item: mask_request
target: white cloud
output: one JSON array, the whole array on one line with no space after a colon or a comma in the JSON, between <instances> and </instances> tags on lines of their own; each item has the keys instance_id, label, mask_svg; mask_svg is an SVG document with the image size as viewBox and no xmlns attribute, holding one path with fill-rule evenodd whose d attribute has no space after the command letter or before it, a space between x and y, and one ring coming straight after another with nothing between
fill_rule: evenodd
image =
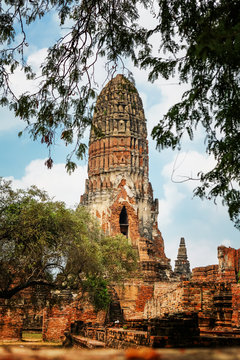
<instances>
[{"instance_id":1,"label":"white cloud","mask_svg":"<svg viewBox=\"0 0 240 360\"><path fill-rule=\"evenodd\" d=\"M33 92L37 90L39 85L40 79L36 80L27 80L25 73L20 69L22 68L17 68L13 75L11 73L9 80L10 85L15 95L18 96L25 92ZM13 112L12 112L6 107L0 109L0 114L1 118L0 125L0 131L8 131L14 129L21 129L25 127L25 123L20 119L15 117ZM42 48L42 49L35 51L28 56L27 63L32 66L34 72L38 75L40 74L40 66L44 60L47 54L47 48Z\"/></svg>"},{"instance_id":2,"label":"white cloud","mask_svg":"<svg viewBox=\"0 0 240 360\"><path fill-rule=\"evenodd\" d=\"M47 55L47 48L42 48L34 52L30 55L29 56L27 60L27 63L32 66L33 70L38 73L41 65L44 61Z\"/></svg>"},{"instance_id":3,"label":"white cloud","mask_svg":"<svg viewBox=\"0 0 240 360\"><path fill-rule=\"evenodd\" d=\"M16 134L18 129L19 130L23 128L24 124L20 119L15 117L13 113L9 109L5 107L6 108L0 108L0 119L1 117L0 124L0 131L8 131L12 129L16 130Z\"/></svg>"},{"instance_id":4,"label":"white cloud","mask_svg":"<svg viewBox=\"0 0 240 360\"><path fill-rule=\"evenodd\" d=\"M153 127L157 125L159 121L167 112L172 106L180 101L184 92L188 89L188 85L184 84L178 85L178 78L174 79L166 80L161 78L155 82L152 86L155 90L156 93L159 93L159 102L154 105L146 110L146 116L148 120L148 130L149 134L152 131Z\"/></svg>"},{"instance_id":5,"label":"white cloud","mask_svg":"<svg viewBox=\"0 0 240 360\"><path fill-rule=\"evenodd\" d=\"M188 239L191 240L187 242L187 245L188 257L192 268L202 266L206 266L211 265L218 264L217 252L217 248L218 244L214 241L209 241L209 239L204 239L203 237L199 237L195 236L197 237L197 241L194 239ZM194 240L196 241L191 241Z\"/></svg>"},{"instance_id":6,"label":"white cloud","mask_svg":"<svg viewBox=\"0 0 240 360\"><path fill-rule=\"evenodd\" d=\"M162 169L160 177L164 180L163 193L159 201L159 227L162 232L165 241L166 255L172 259L172 265L174 268L174 260L176 259L179 242L181 236L185 237L191 267L204 266L217 263L217 246L223 244L227 246L235 245L233 239L229 240L230 236L224 230L224 224L228 224L228 216L225 209L221 204L215 205L207 200L203 201L197 198L192 199L192 190L198 185L197 181L189 181L182 183L175 183L171 181L171 177L173 169L177 170L173 177L182 180L181 176L195 176L200 170L207 171L211 169L214 165L213 159L196 151L179 153L177 161L173 160L168 162Z\"/></svg>"},{"instance_id":7,"label":"white cloud","mask_svg":"<svg viewBox=\"0 0 240 360\"><path fill-rule=\"evenodd\" d=\"M231 247L231 240L227 238L226 238L222 240L221 245L223 245L227 247Z\"/></svg>"},{"instance_id":8,"label":"white cloud","mask_svg":"<svg viewBox=\"0 0 240 360\"><path fill-rule=\"evenodd\" d=\"M55 164L51 170L47 169L44 164L45 160L43 159L37 159L30 162L30 164L26 167L25 171L25 175L20 179L16 179L13 177L7 178L13 181L13 188L22 188L26 189L32 185L35 185L41 189L46 190L51 197L54 197L54 200L64 201L68 206L73 206L79 203L80 197L84 192L85 186L85 180L87 176L87 166L80 166L70 175L66 172L65 165L61 163Z\"/></svg>"},{"instance_id":9,"label":"white cloud","mask_svg":"<svg viewBox=\"0 0 240 360\"><path fill-rule=\"evenodd\" d=\"M158 220L160 228L170 224L173 220L174 215L173 217L174 212L177 208L177 207L181 202L184 199L185 195L177 190L177 187L173 184L169 183L163 185L164 194L164 198L163 199L159 199L159 213Z\"/></svg>"},{"instance_id":10,"label":"white cloud","mask_svg":"<svg viewBox=\"0 0 240 360\"><path fill-rule=\"evenodd\" d=\"M17 68L15 72L10 77L10 83L13 90L13 91L17 97L18 96L25 92L33 92L37 90L40 80L41 79L33 80L27 80L26 78L26 74L20 69L22 68ZM40 66L43 62L47 54L47 48L43 48L34 52L28 56L27 63L31 66L33 70L39 77L40 73Z\"/></svg>"},{"instance_id":11,"label":"white cloud","mask_svg":"<svg viewBox=\"0 0 240 360\"><path fill-rule=\"evenodd\" d=\"M171 179L175 182L184 184L191 191L199 185L199 181L195 179L199 179L198 172L205 172L209 171L214 167L215 163L213 156L209 156L206 154L202 154L196 151L190 151L188 152L179 152L175 157L173 161L167 164L163 167L162 174L165 178ZM188 179L194 179L189 181Z\"/></svg>"}]
</instances>

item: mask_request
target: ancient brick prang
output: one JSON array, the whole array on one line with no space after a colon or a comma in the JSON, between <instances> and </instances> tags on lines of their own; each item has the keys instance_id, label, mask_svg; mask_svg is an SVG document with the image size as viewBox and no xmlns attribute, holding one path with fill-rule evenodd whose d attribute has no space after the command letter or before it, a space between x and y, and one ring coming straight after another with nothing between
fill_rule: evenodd
<instances>
[{"instance_id":1,"label":"ancient brick prang","mask_svg":"<svg viewBox=\"0 0 240 360\"><path fill-rule=\"evenodd\" d=\"M105 233L111 235L122 233L130 239L132 246L138 250L139 257L142 273L147 273L148 280L162 279L167 280L172 273L169 260L165 256L163 239L157 225L158 207L158 201L153 199L153 190L148 178L148 146L146 124L142 102L134 85L122 75L118 75L105 86L100 94L96 103L92 124L89 145L88 176L85 192L81 199L81 204L86 206L94 216L98 218Z\"/></svg>"},{"instance_id":2,"label":"ancient brick prang","mask_svg":"<svg viewBox=\"0 0 240 360\"><path fill-rule=\"evenodd\" d=\"M182 237L180 241L180 243L178 251L177 260L175 260L175 267L174 271L176 275L177 275L182 279L189 280L191 276L190 265L189 261L188 261L186 245L185 244L185 239Z\"/></svg>"}]
</instances>

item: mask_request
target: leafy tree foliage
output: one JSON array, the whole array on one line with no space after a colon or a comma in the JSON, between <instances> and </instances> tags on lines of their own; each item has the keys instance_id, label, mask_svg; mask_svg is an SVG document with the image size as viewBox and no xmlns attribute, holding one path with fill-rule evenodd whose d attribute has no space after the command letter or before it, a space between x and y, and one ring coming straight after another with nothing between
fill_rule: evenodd
<instances>
[{"instance_id":1,"label":"leafy tree foliage","mask_svg":"<svg viewBox=\"0 0 240 360\"><path fill-rule=\"evenodd\" d=\"M44 285L50 288L90 289L93 298L98 300L97 292L101 289L100 295L105 299L108 294L102 295L106 290L106 285L113 280L118 281L128 276L130 272L134 270L136 265L136 256L125 236L111 237L104 237L98 225L82 207L75 210L66 209L64 203L52 201L45 192L41 191L34 186L27 190L13 190L10 183L1 179L0 184L0 298L10 298L21 290L37 285ZM103 306L103 300L96 302L98 308Z\"/></svg>"},{"instance_id":2,"label":"leafy tree foliage","mask_svg":"<svg viewBox=\"0 0 240 360\"><path fill-rule=\"evenodd\" d=\"M106 55L110 73L114 72L122 56L129 55L135 60L134 46L143 42L145 30L139 27L136 21L138 17L138 12L136 8L137 1L84 0L80 1L52 0L32 1L16 0L18 1L4 0L5 6L0 7L0 21L2 15L3 25L0 29L0 42L5 46L0 56L0 85L3 90L1 104L9 104L16 114L27 122L29 131L34 140L40 138L50 149L58 134L64 143L69 144L73 143L73 138L77 138L76 145L74 151L78 158L82 158L87 146L81 141L85 128L90 124L93 107L92 102L96 96L94 76L94 66L98 58ZM42 80L39 91L34 94L23 94L18 100L9 86L9 66L12 73L20 64L29 78L35 77L30 68L25 62L23 54L27 41L26 27L37 19L41 17L53 8L58 12L60 24L62 25L69 19L73 24L69 32L58 40L48 51L47 59L42 68ZM76 165L71 159L71 153L67 159L66 167L70 171L74 170ZM22 41L16 44L16 29L17 25L22 35ZM53 161L50 154L46 165L51 168ZM141 2L147 5L148 1L142 0Z\"/></svg>"},{"instance_id":3,"label":"leafy tree foliage","mask_svg":"<svg viewBox=\"0 0 240 360\"><path fill-rule=\"evenodd\" d=\"M84 286L87 291L88 291L88 295L90 296L91 301L94 305L95 310L108 309L109 303L110 305L111 299L108 290L108 285L106 280L98 277L91 276L90 275L85 282Z\"/></svg>"},{"instance_id":4,"label":"leafy tree foliage","mask_svg":"<svg viewBox=\"0 0 240 360\"><path fill-rule=\"evenodd\" d=\"M39 138L51 148L58 134L66 144L72 144L75 135L77 139L74 152L80 159L87 147L82 143L83 130L90 124L96 93L94 78L94 66L100 57L105 57L110 77L121 65L124 69L124 59L129 58L138 66L149 70L149 80L154 81L161 76L167 79L177 73L180 83L188 83L192 86L183 96L182 101L172 107L154 129L152 134L157 143L158 148L179 148L185 133L192 139L199 124L206 130L206 151L215 157L216 165L212 171L200 174L201 186L194 191L196 195L216 200L219 196L228 207L230 217L238 228L240 227L239 215L240 211L239 120L238 111L239 107L240 5L238 0L116 0L69 0L14 1L6 0L0 10L0 39L3 49L0 54L0 85L2 90L1 103L7 104L14 110L16 115L27 121L28 129L33 139ZM24 61L24 49L27 44L26 28L31 23L52 9L58 12L61 26L68 20L72 21L72 26L68 34L59 39L48 51L48 56L42 68L42 81L38 92L34 94L23 94L19 99L14 95L9 85L9 72L13 72L21 64L30 79L34 76L29 67ZM142 6L148 9L159 23L154 28L148 29L139 25L139 10ZM150 45L152 36L157 34L159 39L159 56L155 56ZM66 165L69 171L74 170L75 166L70 153ZM16 44L16 33L17 25L22 35L22 42ZM51 152L46 166L51 167L53 162Z\"/></svg>"},{"instance_id":5,"label":"leafy tree foliage","mask_svg":"<svg viewBox=\"0 0 240 360\"><path fill-rule=\"evenodd\" d=\"M180 147L183 136L186 132L192 141L194 133L200 123L206 131L206 150L209 154L213 154L216 161L214 169L205 174L200 172L201 185L195 190L195 194L201 197L215 200L220 196L224 204L227 205L230 217L234 222L236 227L240 228L240 123L238 111L240 104L240 89L239 85L240 65L240 1L216 0L191 0L187 1L175 0L164 0L159 2L159 25L148 34L160 32L162 37L161 44L162 49L169 54L167 59L157 58L150 55L142 58L142 66L151 68L149 78L153 81L161 75L167 79L178 71L180 82L192 84L190 90L185 93L181 102L173 106L154 129L152 134L159 148L170 147L174 149Z\"/></svg>"}]
</instances>

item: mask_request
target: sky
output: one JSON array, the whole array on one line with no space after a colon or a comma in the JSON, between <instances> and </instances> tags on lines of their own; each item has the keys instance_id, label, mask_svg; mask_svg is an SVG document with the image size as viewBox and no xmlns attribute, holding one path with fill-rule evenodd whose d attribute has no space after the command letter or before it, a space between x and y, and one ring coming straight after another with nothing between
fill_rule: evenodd
<instances>
[{"instance_id":1,"label":"sky","mask_svg":"<svg viewBox=\"0 0 240 360\"><path fill-rule=\"evenodd\" d=\"M186 85L179 85L177 79L164 80L160 78L153 84L147 81L147 72L133 68L131 64L127 65L133 73L136 87L142 99L147 120L149 147L149 177L153 187L154 197L159 199L159 228L164 239L166 256L171 259L173 268L181 236L185 238L191 268L198 266L204 266L217 263L217 246L222 245L239 248L239 232L234 227L228 216L227 211L220 203L216 205L209 201L193 197L193 189L198 185L197 181L180 182L185 176L196 177L199 171L210 170L214 165L214 159L208 156L204 151L204 130L199 127L193 142L185 138L180 152L168 150L160 151L156 150L156 144L151 138L150 134L153 127L172 105L181 99L183 92L187 89ZM72 150L61 143L57 143L53 150L54 167L49 171L44 164L48 155L48 149L37 141L33 141L26 132L19 139L17 133L25 128L25 124L18 119L6 108L0 108L0 176L13 181L14 188L26 188L34 184L47 191L54 199L66 202L67 206L73 206L78 204L81 196L84 192L85 180L87 176L87 158L78 162L78 167L73 174L67 175L65 168L66 155ZM51 13L30 27L28 34L28 41L29 45L26 51L27 62L37 71L46 54L48 48L65 30L59 28L56 14ZM21 71L17 71L11 78L12 85L17 94L33 89L35 85L25 79ZM95 72L98 74L99 92L103 86L105 78L104 71L104 60L100 60ZM146 24L152 21L146 13L142 11L142 21ZM89 131L86 131L84 142L88 142ZM153 44L157 39L153 39Z\"/></svg>"}]
</instances>

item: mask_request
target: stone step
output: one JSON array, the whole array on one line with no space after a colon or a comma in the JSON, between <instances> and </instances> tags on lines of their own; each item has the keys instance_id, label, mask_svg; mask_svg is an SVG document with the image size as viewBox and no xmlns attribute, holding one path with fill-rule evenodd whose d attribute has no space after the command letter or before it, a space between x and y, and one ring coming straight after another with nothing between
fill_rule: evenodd
<instances>
[{"instance_id":1,"label":"stone step","mask_svg":"<svg viewBox=\"0 0 240 360\"><path fill-rule=\"evenodd\" d=\"M96 340L84 337L77 335L71 335L74 346L84 348L92 349L101 348L105 348L105 343L101 341Z\"/></svg>"}]
</instances>

